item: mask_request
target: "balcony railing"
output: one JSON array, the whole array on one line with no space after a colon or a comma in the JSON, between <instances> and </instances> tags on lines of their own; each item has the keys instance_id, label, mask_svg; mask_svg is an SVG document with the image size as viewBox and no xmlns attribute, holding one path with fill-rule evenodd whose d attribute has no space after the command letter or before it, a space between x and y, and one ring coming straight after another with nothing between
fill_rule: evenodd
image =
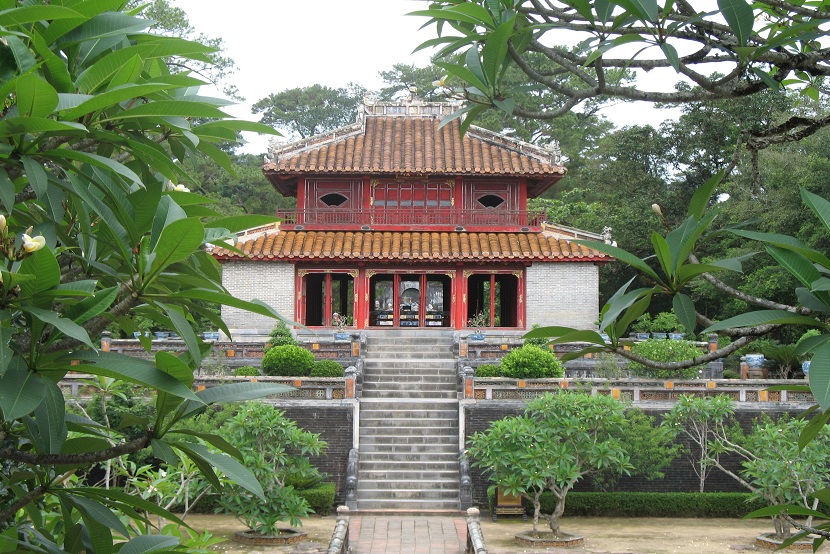
<instances>
[{"instance_id":1,"label":"balcony railing","mask_svg":"<svg viewBox=\"0 0 830 554\"><path fill-rule=\"evenodd\" d=\"M276 215L284 225L300 225L306 227L314 227L369 226L373 228L380 226L405 226L434 227L438 226L483 227L497 226L502 227L539 227L546 217L546 211L475 209L462 210L453 208L419 207L410 208L377 208L350 210L338 209L278 210Z\"/></svg>"}]
</instances>

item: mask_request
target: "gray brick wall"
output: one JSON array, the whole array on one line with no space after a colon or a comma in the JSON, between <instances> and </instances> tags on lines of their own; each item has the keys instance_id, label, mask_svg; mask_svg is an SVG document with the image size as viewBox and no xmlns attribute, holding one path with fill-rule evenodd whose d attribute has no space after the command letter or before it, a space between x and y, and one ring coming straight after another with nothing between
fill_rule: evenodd
<instances>
[{"instance_id":1,"label":"gray brick wall","mask_svg":"<svg viewBox=\"0 0 830 554\"><path fill-rule=\"evenodd\" d=\"M223 283L230 293L237 298L249 301L255 299L261 300L273 308L283 317L294 320L295 316L293 295L295 270L293 265L288 263L237 261L223 263ZM230 307L222 307L222 317L236 339L252 335L268 335L276 323L274 319Z\"/></svg>"},{"instance_id":2,"label":"gray brick wall","mask_svg":"<svg viewBox=\"0 0 830 554\"><path fill-rule=\"evenodd\" d=\"M599 303L599 275L597 265L590 263L534 263L527 271L527 329L534 324L545 326L556 325L587 329L595 329L594 323L598 317Z\"/></svg>"}]
</instances>

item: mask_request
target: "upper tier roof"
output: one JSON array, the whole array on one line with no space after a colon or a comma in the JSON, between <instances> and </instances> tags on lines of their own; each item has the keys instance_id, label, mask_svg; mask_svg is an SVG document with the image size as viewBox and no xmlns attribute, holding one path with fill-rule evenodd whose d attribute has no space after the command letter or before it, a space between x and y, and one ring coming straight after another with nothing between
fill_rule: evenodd
<instances>
[{"instance_id":1,"label":"upper tier roof","mask_svg":"<svg viewBox=\"0 0 830 554\"><path fill-rule=\"evenodd\" d=\"M441 175L527 177L529 197L538 196L563 176L566 170L561 161L558 145L554 142L551 148L543 148L471 125L462 139L460 132L460 118L456 119L439 128L442 118L459 108L460 104L442 103L428 103L415 100L405 103L383 104L368 103L362 107L356 123L291 144L272 147L263 170L275 187L285 195L296 195L297 177L312 175Z\"/></svg>"}]
</instances>

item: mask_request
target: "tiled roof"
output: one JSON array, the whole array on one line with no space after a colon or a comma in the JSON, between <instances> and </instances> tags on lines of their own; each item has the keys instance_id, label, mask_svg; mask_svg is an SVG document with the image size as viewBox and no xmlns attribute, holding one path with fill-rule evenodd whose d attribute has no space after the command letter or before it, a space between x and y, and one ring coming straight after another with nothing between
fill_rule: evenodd
<instances>
[{"instance_id":1,"label":"tiled roof","mask_svg":"<svg viewBox=\"0 0 830 554\"><path fill-rule=\"evenodd\" d=\"M334 260L406 262L410 261L433 262L468 261L610 261L611 259L604 254L548 232L477 232L323 231L270 230L241 237L237 246L246 256L241 255L217 245L211 253L219 259L289 261L303 260L328 261Z\"/></svg>"},{"instance_id":2,"label":"tiled roof","mask_svg":"<svg viewBox=\"0 0 830 554\"><path fill-rule=\"evenodd\" d=\"M347 174L388 173L520 176L557 180L567 171L560 163L557 148L547 149L517 140L473 126L461 138L459 118L438 129L442 118L428 115L409 116L364 114L360 122L303 141L272 149L269 153L271 160L262 168L272 181L285 176L310 173L325 174Z\"/></svg>"}]
</instances>

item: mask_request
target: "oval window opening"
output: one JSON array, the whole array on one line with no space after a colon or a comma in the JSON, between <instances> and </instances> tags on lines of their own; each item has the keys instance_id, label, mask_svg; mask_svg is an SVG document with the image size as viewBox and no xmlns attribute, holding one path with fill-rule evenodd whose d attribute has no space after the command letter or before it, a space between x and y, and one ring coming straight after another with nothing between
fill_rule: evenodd
<instances>
[{"instance_id":1,"label":"oval window opening","mask_svg":"<svg viewBox=\"0 0 830 554\"><path fill-rule=\"evenodd\" d=\"M479 198L478 202L485 207L490 208L494 208L502 205L505 201L502 197L495 195L485 195Z\"/></svg>"},{"instance_id":2,"label":"oval window opening","mask_svg":"<svg viewBox=\"0 0 830 554\"><path fill-rule=\"evenodd\" d=\"M348 201L347 197L341 194L337 193L330 193L321 197L320 200L323 203L328 206L333 207L341 206Z\"/></svg>"}]
</instances>

